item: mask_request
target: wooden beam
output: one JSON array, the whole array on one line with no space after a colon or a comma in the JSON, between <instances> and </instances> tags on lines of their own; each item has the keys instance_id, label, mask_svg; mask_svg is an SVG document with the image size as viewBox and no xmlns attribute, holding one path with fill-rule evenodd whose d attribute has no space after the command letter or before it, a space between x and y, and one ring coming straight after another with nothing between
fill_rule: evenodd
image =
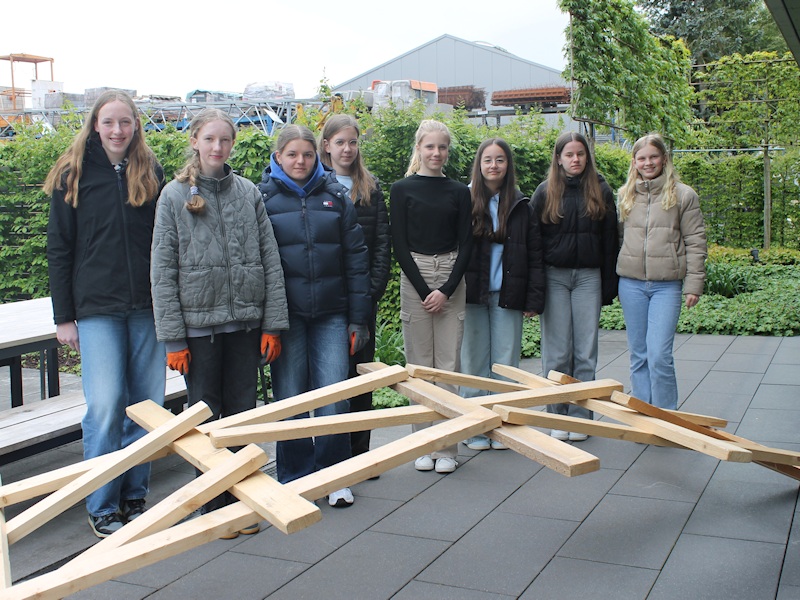
<instances>
[{"instance_id":1,"label":"wooden beam","mask_svg":"<svg viewBox=\"0 0 800 600\"><path fill-rule=\"evenodd\" d=\"M466 387L492 392L504 392L524 390L529 387L511 382L469 375L428 367L418 366L420 365L407 364L406 369L412 377L435 383L437 382Z\"/></svg>"},{"instance_id":2,"label":"wooden beam","mask_svg":"<svg viewBox=\"0 0 800 600\"><path fill-rule=\"evenodd\" d=\"M91 493L149 457L161 448L180 437L211 416L211 410L201 402L176 416L171 415L171 419L112 456L107 455L92 469L65 486L51 494L9 521L7 527L9 544L13 544L56 516L68 509ZM153 402L148 400L133 406L150 406L165 410Z\"/></svg>"},{"instance_id":3,"label":"wooden beam","mask_svg":"<svg viewBox=\"0 0 800 600\"><path fill-rule=\"evenodd\" d=\"M501 419L495 412L478 408L466 414L444 421L432 426L415 432L398 440L288 483L284 486L310 500L317 499L344 487L348 487L391 469L414 460L420 456L434 452L455 444L464 439L487 432L501 425Z\"/></svg>"},{"instance_id":4,"label":"wooden beam","mask_svg":"<svg viewBox=\"0 0 800 600\"><path fill-rule=\"evenodd\" d=\"M390 367L384 365L383 369L369 374L356 377L321 388L300 394L287 399L204 424L197 429L204 433L228 427L248 425L258 423L279 421L342 400L346 399L403 381L409 377L408 372L402 367L398 365Z\"/></svg>"},{"instance_id":5,"label":"wooden beam","mask_svg":"<svg viewBox=\"0 0 800 600\"><path fill-rule=\"evenodd\" d=\"M308 418L227 428L213 431L208 435L215 447L240 446L247 443L262 443L353 432L418 423L425 423L444 418L439 413L420 405L386 408L378 411L367 411Z\"/></svg>"},{"instance_id":6,"label":"wooden beam","mask_svg":"<svg viewBox=\"0 0 800 600\"><path fill-rule=\"evenodd\" d=\"M89 548L71 562L87 560L99 554L112 551L123 545L166 529L190 515L196 510L268 463L268 455L259 447L251 443L216 466L176 491L113 534Z\"/></svg>"},{"instance_id":7,"label":"wooden beam","mask_svg":"<svg viewBox=\"0 0 800 600\"><path fill-rule=\"evenodd\" d=\"M541 411L500 406L493 408L499 414L505 423L576 432L594 436L652 445L684 448L679 445L652 434L646 433L629 426L609 422L592 420L549 413Z\"/></svg>"},{"instance_id":8,"label":"wooden beam","mask_svg":"<svg viewBox=\"0 0 800 600\"><path fill-rule=\"evenodd\" d=\"M5 515L4 509L0 508L0 590L12 587L12 580L10 567L9 550L9 545L7 535ZM0 477L0 485L2 485L2 480Z\"/></svg>"},{"instance_id":9,"label":"wooden beam","mask_svg":"<svg viewBox=\"0 0 800 600\"><path fill-rule=\"evenodd\" d=\"M529 372L519 368L506 365L494 364L491 371L532 388L551 387L558 384L546 378Z\"/></svg>"},{"instance_id":10,"label":"wooden beam","mask_svg":"<svg viewBox=\"0 0 800 600\"><path fill-rule=\"evenodd\" d=\"M731 443L714 439L710 437L661 420L638 413L630 409L615 404L609 401L593 400L580 401L580 405L618 421L671 441L683 446L722 460L734 462L751 462L753 453Z\"/></svg>"},{"instance_id":11,"label":"wooden beam","mask_svg":"<svg viewBox=\"0 0 800 600\"><path fill-rule=\"evenodd\" d=\"M230 490L233 495L244 502L254 511L284 533L293 533L321 520L321 511L317 506L298 496L264 473L257 471L249 477L233 486ZM173 446L177 453L201 471L205 472L224 462L232 453L226 449L216 449L207 436L196 430L174 442ZM172 413L156 405L144 407L137 405L128 409L129 416L146 429L153 429L169 419Z\"/></svg>"},{"instance_id":12,"label":"wooden beam","mask_svg":"<svg viewBox=\"0 0 800 600\"><path fill-rule=\"evenodd\" d=\"M79 561L33 579L19 583L3 593L2 600L29 600L33 598L44 600L56 600L92 586L129 573L217 539L228 532L246 527L259 517L243 501L232 504L177 525L166 530L127 544L111 552L102 553L89 560Z\"/></svg>"}]
</instances>

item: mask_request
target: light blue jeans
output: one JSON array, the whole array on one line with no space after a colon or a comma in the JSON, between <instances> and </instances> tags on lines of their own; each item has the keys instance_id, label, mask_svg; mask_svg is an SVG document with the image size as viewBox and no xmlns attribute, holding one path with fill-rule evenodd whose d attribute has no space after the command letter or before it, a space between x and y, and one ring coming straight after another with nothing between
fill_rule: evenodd
<instances>
[{"instance_id":1,"label":"light blue jeans","mask_svg":"<svg viewBox=\"0 0 800 600\"><path fill-rule=\"evenodd\" d=\"M474 304L466 304L466 313L464 325L464 334L461 349L461 372L466 374L505 380L505 378L493 373L490 366L495 363L518 367L520 362L523 315L521 311L502 308L498 306L499 292L490 292L488 305ZM460 394L464 397L472 397L484 395L483 391L467 387L460 387Z\"/></svg>"},{"instance_id":2,"label":"light blue jeans","mask_svg":"<svg viewBox=\"0 0 800 600\"><path fill-rule=\"evenodd\" d=\"M540 316L543 373L546 377L550 370L555 370L583 381L595 380L597 360L600 310L602 305L600 269L572 269L547 266L545 310ZM570 404L560 403L547 405L548 412L564 415L592 419L594 415L588 409Z\"/></svg>"},{"instance_id":3,"label":"light blue jeans","mask_svg":"<svg viewBox=\"0 0 800 600\"><path fill-rule=\"evenodd\" d=\"M282 400L302 393L346 380L349 372L349 361L348 320L346 314L342 313L311 319L290 315L288 331L281 332L282 351L279 357L270 366L274 396L276 400ZM337 434L277 442L276 447L278 481L286 483L345 460L351 457L350 434ZM314 410L315 416L320 416L349 413L349 400L343 400ZM293 418L304 418L310 415L306 412Z\"/></svg>"},{"instance_id":4,"label":"light blue jeans","mask_svg":"<svg viewBox=\"0 0 800 600\"><path fill-rule=\"evenodd\" d=\"M673 355L673 342L682 302L682 284L681 280L669 281L643 281L622 277L619 281L619 296L625 319L630 357L630 376L633 396L660 408L677 410L678 394Z\"/></svg>"},{"instance_id":5,"label":"light blue jeans","mask_svg":"<svg viewBox=\"0 0 800 600\"><path fill-rule=\"evenodd\" d=\"M143 436L146 432L126 416L125 410L127 406L149 399L160 405L164 404L166 365L164 344L157 342L152 309L83 317L77 322L81 355L83 388L87 406L87 411L82 421L84 458L89 459L124 448ZM146 463L135 467L86 497L87 511L95 517L115 513L123 500L144 498L148 492L150 464Z\"/></svg>"}]
</instances>

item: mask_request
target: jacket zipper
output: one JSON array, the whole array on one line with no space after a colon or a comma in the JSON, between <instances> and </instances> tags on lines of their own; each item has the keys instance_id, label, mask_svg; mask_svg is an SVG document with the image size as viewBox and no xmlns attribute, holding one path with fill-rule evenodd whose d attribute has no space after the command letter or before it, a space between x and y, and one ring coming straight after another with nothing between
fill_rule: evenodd
<instances>
[{"instance_id":1,"label":"jacket zipper","mask_svg":"<svg viewBox=\"0 0 800 600\"><path fill-rule=\"evenodd\" d=\"M222 233L222 244L224 259L224 264L226 265L228 294L229 313L232 319L237 319L234 313L233 298L233 290L232 275L230 265L229 251L225 223L223 216L223 208L220 200L219 187L219 182L215 182L214 191L214 195L217 206L221 235Z\"/></svg>"},{"instance_id":2,"label":"jacket zipper","mask_svg":"<svg viewBox=\"0 0 800 600\"><path fill-rule=\"evenodd\" d=\"M644 268L645 280L648 280L647 269L647 245L649 234L649 224L651 204L651 198L650 181L644 181L647 192L647 204L644 242L643 246L644 252L643 251Z\"/></svg>"},{"instance_id":3,"label":"jacket zipper","mask_svg":"<svg viewBox=\"0 0 800 600\"><path fill-rule=\"evenodd\" d=\"M125 250L126 260L128 268L129 296L132 310L136 310L140 308L136 302L136 299L134 294L135 286L128 228L127 217L125 209L126 197L126 190L123 184L123 175L124 167L117 165L113 165L116 176L120 202L119 209L121 212L123 236Z\"/></svg>"}]
</instances>

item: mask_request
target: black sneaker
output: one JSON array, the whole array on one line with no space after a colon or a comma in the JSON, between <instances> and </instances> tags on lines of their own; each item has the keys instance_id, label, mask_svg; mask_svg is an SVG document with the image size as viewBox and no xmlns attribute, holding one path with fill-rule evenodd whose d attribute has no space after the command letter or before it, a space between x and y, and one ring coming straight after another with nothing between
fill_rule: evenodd
<instances>
[{"instance_id":1,"label":"black sneaker","mask_svg":"<svg viewBox=\"0 0 800 600\"><path fill-rule=\"evenodd\" d=\"M135 519L142 514L146 510L145 503L145 499L131 499L122 501L120 509L126 522L129 522Z\"/></svg>"},{"instance_id":2,"label":"black sneaker","mask_svg":"<svg viewBox=\"0 0 800 600\"><path fill-rule=\"evenodd\" d=\"M97 516L89 515L89 523L95 535L100 538L105 538L122 528L124 524L121 519L119 513L112 513L107 515Z\"/></svg>"}]
</instances>

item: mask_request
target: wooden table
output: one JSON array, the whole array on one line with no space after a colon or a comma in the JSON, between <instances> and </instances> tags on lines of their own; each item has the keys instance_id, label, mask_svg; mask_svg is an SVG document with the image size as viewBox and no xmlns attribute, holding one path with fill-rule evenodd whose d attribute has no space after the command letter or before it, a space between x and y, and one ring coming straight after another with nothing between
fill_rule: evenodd
<instances>
[{"instance_id":1,"label":"wooden table","mask_svg":"<svg viewBox=\"0 0 800 600\"><path fill-rule=\"evenodd\" d=\"M12 408L23 404L21 355L33 352L40 352L40 372L41 394L43 399L47 388L47 396L56 396L60 392L57 351L60 346L56 338L56 327L54 323L51 299L47 297L38 299L0 304L0 365L8 365L11 369L11 399Z\"/></svg>"}]
</instances>

